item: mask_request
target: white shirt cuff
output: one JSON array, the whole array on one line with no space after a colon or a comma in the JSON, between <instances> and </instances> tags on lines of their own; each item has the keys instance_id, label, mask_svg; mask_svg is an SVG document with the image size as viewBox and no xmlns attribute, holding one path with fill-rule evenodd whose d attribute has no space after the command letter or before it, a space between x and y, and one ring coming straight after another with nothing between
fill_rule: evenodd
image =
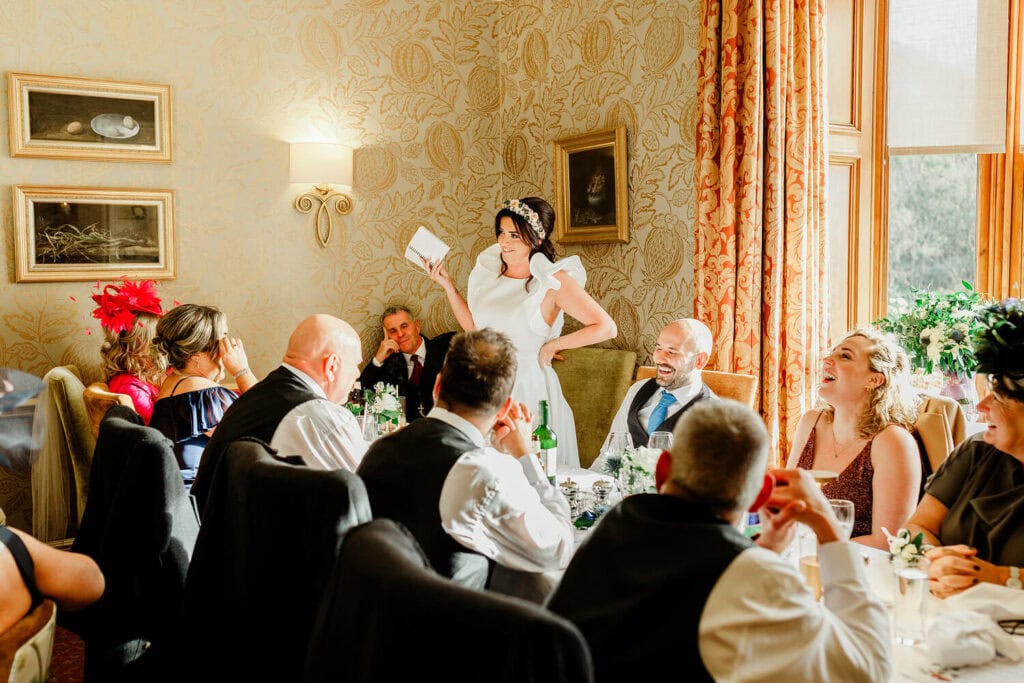
<instances>
[{"instance_id":1,"label":"white shirt cuff","mask_svg":"<svg viewBox=\"0 0 1024 683\"><path fill-rule=\"evenodd\" d=\"M858 550L858 545L848 541L837 541L824 544L818 547L818 558L821 581L823 586L835 584L849 580L858 580L863 577L864 567L863 559Z\"/></svg>"}]
</instances>

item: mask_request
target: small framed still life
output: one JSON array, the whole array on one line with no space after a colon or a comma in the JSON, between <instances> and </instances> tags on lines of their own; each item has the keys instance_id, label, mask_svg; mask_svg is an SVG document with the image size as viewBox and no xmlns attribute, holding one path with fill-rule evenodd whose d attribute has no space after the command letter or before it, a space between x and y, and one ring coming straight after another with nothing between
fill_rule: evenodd
<instances>
[{"instance_id":1,"label":"small framed still life","mask_svg":"<svg viewBox=\"0 0 1024 683\"><path fill-rule=\"evenodd\" d=\"M13 189L14 210L16 282L35 282L83 281L122 278L171 279L175 277L173 192L169 190L154 190L16 185Z\"/></svg>"},{"instance_id":2,"label":"small framed still life","mask_svg":"<svg viewBox=\"0 0 1024 683\"><path fill-rule=\"evenodd\" d=\"M170 85L166 85L23 73L8 72L8 85L11 156L120 161L170 162L172 158Z\"/></svg>"},{"instance_id":3,"label":"small framed still life","mask_svg":"<svg viewBox=\"0 0 1024 683\"><path fill-rule=\"evenodd\" d=\"M557 242L565 244L607 243L612 242L625 243L629 242L629 226L626 127L620 127L559 139L554 142L554 181Z\"/></svg>"}]
</instances>

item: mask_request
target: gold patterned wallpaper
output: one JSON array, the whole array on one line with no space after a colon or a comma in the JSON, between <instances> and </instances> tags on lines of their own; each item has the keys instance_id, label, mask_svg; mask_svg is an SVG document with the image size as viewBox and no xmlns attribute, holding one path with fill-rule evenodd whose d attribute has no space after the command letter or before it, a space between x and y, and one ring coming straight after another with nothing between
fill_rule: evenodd
<instances>
[{"instance_id":1,"label":"gold patterned wallpaper","mask_svg":"<svg viewBox=\"0 0 1024 683\"><path fill-rule=\"evenodd\" d=\"M172 86L174 162L170 165L10 158L5 138L0 153L0 215L4 237L0 260L0 363L41 374L53 365L76 361L95 379L100 328L89 317L90 283L14 284L11 184L43 184L174 189L179 277L160 286L165 299L217 305L227 313L232 333L244 338L253 369L261 376L276 365L294 323L311 312L334 312L361 330L366 356L379 341L378 313L389 303L405 303L423 318L428 334L457 327L439 289L403 259L404 244L421 223L453 245L448 268L464 284L476 254L491 242L492 216L502 198L530 194L552 197L551 141L563 136L625 123L629 130L631 243L559 249L581 255L589 272L588 288L620 323L616 347L640 349L645 357L664 321L692 312L693 158L698 0L542 0L515 2L444 0L95 0L89 3L7 0L0 15L0 65L6 70L168 83ZM288 184L288 141L334 140L356 146L355 213L340 220L328 249L318 247L309 216L295 213L291 201L302 188ZM8 118L5 92L0 117Z\"/></svg>"}]
</instances>

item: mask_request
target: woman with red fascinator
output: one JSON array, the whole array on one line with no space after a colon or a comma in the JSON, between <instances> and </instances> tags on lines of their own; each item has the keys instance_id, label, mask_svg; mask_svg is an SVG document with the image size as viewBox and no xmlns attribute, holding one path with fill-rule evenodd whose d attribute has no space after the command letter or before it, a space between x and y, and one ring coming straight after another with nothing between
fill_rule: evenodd
<instances>
[{"instance_id":1,"label":"woman with red fascinator","mask_svg":"<svg viewBox=\"0 0 1024 683\"><path fill-rule=\"evenodd\" d=\"M163 313L160 300L156 294L155 282L151 280L136 282L125 280L121 285L109 284L91 298L98 304L92 315L99 320L104 330L105 341L100 350L110 391L128 395L145 423L149 424L160 385L166 375L167 361L153 343L157 322Z\"/></svg>"}]
</instances>

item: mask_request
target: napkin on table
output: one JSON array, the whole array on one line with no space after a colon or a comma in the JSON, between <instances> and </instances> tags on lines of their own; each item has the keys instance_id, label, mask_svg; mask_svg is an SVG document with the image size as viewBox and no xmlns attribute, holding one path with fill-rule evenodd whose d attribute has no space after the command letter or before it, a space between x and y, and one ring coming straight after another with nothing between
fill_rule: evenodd
<instances>
[{"instance_id":1,"label":"napkin on table","mask_svg":"<svg viewBox=\"0 0 1024 683\"><path fill-rule=\"evenodd\" d=\"M927 632L926 643L929 653L936 662L944 666L953 667L970 666L984 664L995 658L997 653L1015 662L1024 657L1024 649L990 617L982 613L970 611L952 611L938 615L932 622Z\"/></svg>"}]
</instances>

